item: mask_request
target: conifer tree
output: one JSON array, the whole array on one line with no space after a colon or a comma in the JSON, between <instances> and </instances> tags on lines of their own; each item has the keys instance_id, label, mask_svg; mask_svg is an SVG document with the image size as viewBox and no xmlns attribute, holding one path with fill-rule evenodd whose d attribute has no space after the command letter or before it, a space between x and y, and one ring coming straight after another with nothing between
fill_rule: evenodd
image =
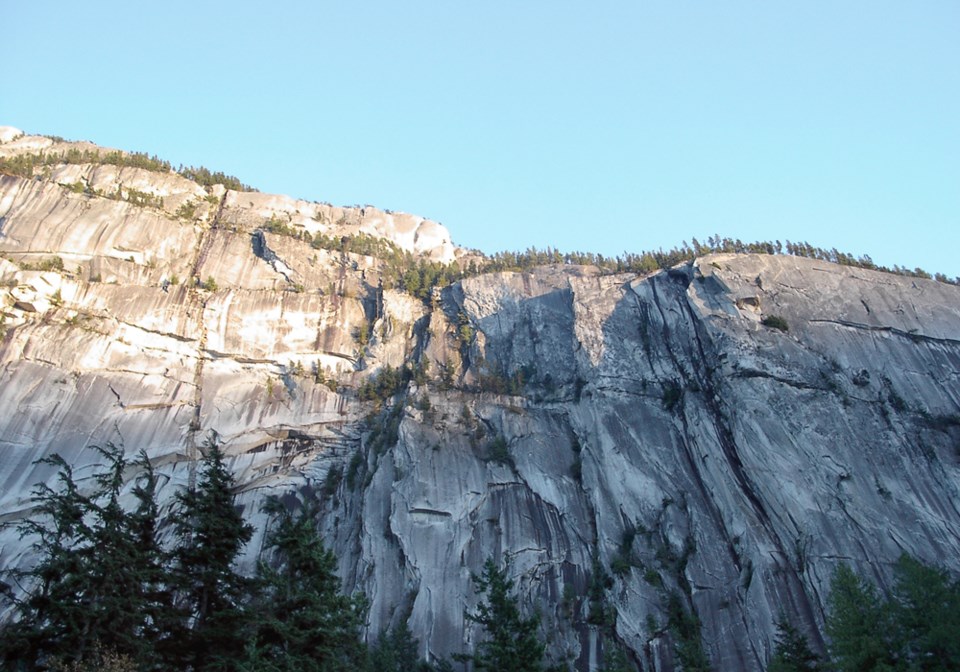
<instances>
[{"instance_id":1,"label":"conifer tree","mask_svg":"<svg viewBox=\"0 0 960 672\"><path fill-rule=\"evenodd\" d=\"M818 672L822 669L819 656L811 650L806 638L790 623L786 619L782 613L776 625L777 629L774 652L767 672Z\"/></svg>"},{"instance_id":2,"label":"conifer tree","mask_svg":"<svg viewBox=\"0 0 960 672\"><path fill-rule=\"evenodd\" d=\"M429 662L419 656L419 640L414 637L408 625L409 612L407 612L396 626L387 631L382 631L376 642L369 647L366 669L370 672L453 672L453 667L448 660L436 660Z\"/></svg>"},{"instance_id":3,"label":"conifer tree","mask_svg":"<svg viewBox=\"0 0 960 672\"><path fill-rule=\"evenodd\" d=\"M160 516L157 501L157 478L145 451L141 451L137 464L141 470L133 490L137 505L129 516L129 529L139 552L137 567L140 584L141 631L140 640L149 644L141 653L142 666L152 667L161 664L163 651L176 647L171 639L177 631L178 614L173 604L172 581L169 567L170 555L162 546L159 538Z\"/></svg>"},{"instance_id":4,"label":"conifer tree","mask_svg":"<svg viewBox=\"0 0 960 672\"><path fill-rule=\"evenodd\" d=\"M831 592L828 599L828 616L825 628L830 639L830 651L833 663L839 672L882 672L896 669L893 648L889 640L892 629L889 611L879 597L874 586L860 577L846 564L840 564L834 573L831 582Z\"/></svg>"},{"instance_id":5,"label":"conifer tree","mask_svg":"<svg viewBox=\"0 0 960 672\"><path fill-rule=\"evenodd\" d=\"M134 491L138 504L133 512L126 511L120 503L128 465L121 446L94 447L105 461L105 468L92 478L95 488L91 494L82 494L69 465L57 454L38 462L59 468L57 490L43 483L33 489L39 515L19 525L22 536L37 536L32 548L40 559L33 568L16 576L27 593L16 605L18 620L4 629L0 650L5 663L13 669L31 670L57 660L64 664L99 662L105 654L132 659L147 670L154 662L150 639L156 633L158 587L164 584L162 553L156 539L155 480L144 455L138 463L144 470Z\"/></svg>"},{"instance_id":6,"label":"conifer tree","mask_svg":"<svg viewBox=\"0 0 960 672\"><path fill-rule=\"evenodd\" d=\"M946 672L950 670L960 670L960 581L952 580L944 570L928 566L905 554L899 558L895 568L895 583L891 604L899 646L900 659L906 663L911 671L936 672Z\"/></svg>"},{"instance_id":7,"label":"conifer tree","mask_svg":"<svg viewBox=\"0 0 960 672\"><path fill-rule=\"evenodd\" d=\"M419 642L413 636L405 619L400 624L388 631L381 632L380 636L375 644L370 647L368 668L372 671L379 672L430 672L433 668L424 660L419 657L418 652Z\"/></svg>"},{"instance_id":8,"label":"conifer tree","mask_svg":"<svg viewBox=\"0 0 960 672\"><path fill-rule=\"evenodd\" d=\"M83 615L79 603L83 582L83 567L74 549L89 538L90 532L84 520L89 503L87 498L79 492L71 467L57 454L35 462L58 468L57 480L60 487L56 490L44 483L34 486L32 499L38 515L18 524L20 537L37 537L30 547L39 559L31 570L13 572L13 581L28 592L15 605L18 619L4 629L0 649L5 666L15 670L33 670L46 658L77 650L80 645L78 633L70 624L82 622Z\"/></svg>"},{"instance_id":9,"label":"conifer tree","mask_svg":"<svg viewBox=\"0 0 960 672\"><path fill-rule=\"evenodd\" d=\"M485 600L479 604L475 613L467 613L467 619L483 626L488 638L477 645L475 654L454 656L457 660L473 662L475 671L490 670L501 672L539 672L543 669L544 643L537 638L537 630L539 626L539 617L535 615L525 618L521 616L517 598L511 594L514 582L507 578L508 566L499 570L491 558L485 562L483 575L474 577L476 593L485 595Z\"/></svg>"},{"instance_id":10,"label":"conifer tree","mask_svg":"<svg viewBox=\"0 0 960 672\"><path fill-rule=\"evenodd\" d=\"M121 504L120 499L125 483L125 472L128 466L122 447L109 444L105 447L94 447L106 461L106 469L96 476L97 494L88 500L89 542L74 551L82 564L85 589L81 599L85 620L83 640L79 651L85 653L97 645L102 650L130 656L136 660L147 660L152 648L148 638L150 603L156 584L162 580L157 571L162 563L155 535L155 505L152 485L140 491L137 510L128 513ZM147 472L147 480L152 478L152 472Z\"/></svg>"},{"instance_id":11,"label":"conifer tree","mask_svg":"<svg viewBox=\"0 0 960 672\"><path fill-rule=\"evenodd\" d=\"M216 441L212 440L206 445L201 467L201 476L196 488L177 494L180 510L176 528L181 542L174 553L173 582L182 619L179 631L173 633L172 639L180 644L166 654L174 660L197 671L228 668L243 656L247 612L244 606L251 583L236 571L234 564L242 548L252 537L252 527L246 523L234 504L232 476L224 463L224 456Z\"/></svg>"},{"instance_id":12,"label":"conifer tree","mask_svg":"<svg viewBox=\"0 0 960 672\"><path fill-rule=\"evenodd\" d=\"M248 663L257 662L256 668L283 671L351 672L363 668L365 652L358 639L367 607L363 596L347 596L342 593L334 555L325 548L317 528L315 507L307 506L295 518L278 500L271 500L266 507L277 522L268 537L268 547L274 551L273 563L261 562L259 574L261 594L255 605L258 623L253 647L248 652Z\"/></svg>"}]
</instances>

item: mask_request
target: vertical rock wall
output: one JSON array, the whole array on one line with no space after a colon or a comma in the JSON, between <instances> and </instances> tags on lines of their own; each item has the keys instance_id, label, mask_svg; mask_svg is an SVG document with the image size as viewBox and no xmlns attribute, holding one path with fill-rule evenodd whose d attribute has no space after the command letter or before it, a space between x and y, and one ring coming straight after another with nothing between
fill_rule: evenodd
<instances>
[{"instance_id":1,"label":"vertical rock wall","mask_svg":"<svg viewBox=\"0 0 960 672\"><path fill-rule=\"evenodd\" d=\"M54 476L34 461L57 451L86 479L95 468L91 444L111 441L148 454L164 478L163 501L193 481L201 444L215 435L222 441L239 484L238 500L258 531L242 562L252 570L267 522L260 507L266 495L322 498L325 531L348 590L362 590L370 598L369 636L405 618L431 658L471 648L481 633L463 617L477 601L470 579L488 557L508 561L526 608L539 608L551 658L591 670L611 646L625 646L644 671L676 670L677 614L696 614L702 645L718 670L762 670L770 653L774 621L781 610L819 647L830 575L840 561L887 587L892 563L903 552L960 570L960 291L957 287L790 257L717 255L647 277L602 274L584 266L473 276L422 301L380 285L380 260L309 245L311 235L381 235L437 260L462 256L441 227L414 217L199 186L174 174L111 166L61 165L31 179L0 175L0 293L4 315L0 360L0 520L12 523L30 514L30 486ZM412 376L391 398L374 400L360 391L383 370L407 366ZM0 531L0 567L30 563L28 547L9 526ZM5 133L2 156L58 146ZM129 188L164 199L145 206L127 201ZM283 222L296 236L271 234L270 222Z\"/></svg>"}]
</instances>

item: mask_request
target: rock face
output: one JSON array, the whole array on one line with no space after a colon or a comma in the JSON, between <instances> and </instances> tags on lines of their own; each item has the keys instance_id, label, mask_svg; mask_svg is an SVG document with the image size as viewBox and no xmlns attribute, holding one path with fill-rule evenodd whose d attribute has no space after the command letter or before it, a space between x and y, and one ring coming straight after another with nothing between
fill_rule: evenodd
<instances>
[{"instance_id":1,"label":"rock face","mask_svg":"<svg viewBox=\"0 0 960 672\"><path fill-rule=\"evenodd\" d=\"M297 236L271 234L264 222L281 220L295 232L385 236L403 249L442 262L465 256L439 224L365 208L337 208L275 196L202 187L174 173L106 165L62 164L27 178L0 174L0 278L4 322L0 364L0 516L7 523L30 514L30 486L54 475L36 459L58 451L82 477L93 469L91 443L121 442L131 454L143 448L165 478L164 502L193 481L201 444L215 433L230 457L244 511L258 530L243 562L252 569L266 522L259 506L268 494L322 497L326 538L338 556L345 587L368 595L370 637L409 614L409 625L431 658L469 649L481 634L463 615L477 603L470 579L486 558L508 559L524 604L539 609L552 658L594 670L607 647L620 643L646 672L677 670L670 604L698 615L702 644L716 670L762 670L772 649L773 624L781 610L819 647L830 575L839 561L888 586L891 564L903 551L960 571L960 287L790 257L714 255L651 276L603 275L591 267L558 266L472 277L435 293L428 303L378 284L379 259L311 247ZM391 399L364 401L358 390L386 368L406 366L417 372ZM0 157L66 150L67 144L0 128ZM30 563L28 546L9 527L0 532L0 568ZM130 189L163 201L131 203Z\"/></svg>"}]
</instances>

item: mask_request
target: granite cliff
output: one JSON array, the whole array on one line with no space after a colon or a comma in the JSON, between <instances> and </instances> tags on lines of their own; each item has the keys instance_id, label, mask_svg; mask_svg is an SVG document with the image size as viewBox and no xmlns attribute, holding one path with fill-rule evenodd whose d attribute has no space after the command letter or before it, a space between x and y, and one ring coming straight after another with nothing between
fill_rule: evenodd
<instances>
[{"instance_id":1,"label":"granite cliff","mask_svg":"<svg viewBox=\"0 0 960 672\"><path fill-rule=\"evenodd\" d=\"M646 672L676 670L670 603L699 618L699 637L716 670L761 670L770 654L775 619L782 610L819 648L829 579L839 561L888 586L891 564L902 552L960 569L960 287L781 255L711 255L652 275L606 274L590 267L560 265L468 277L422 300L379 283L380 258L310 246L309 237L373 235L417 257L446 263L470 258L438 223L368 207L343 208L194 182L174 172L92 162L48 162L28 176L0 174L0 297L3 312L0 375L0 519L10 523L30 514L30 486L54 475L36 459L60 452L82 477L96 457L89 444L113 441L133 453L144 448L164 479L163 501L193 481L203 442L217 436L239 483L238 501L258 531L244 559L251 569L263 540L262 499L271 494L322 499L325 534L347 589L368 595L370 636L406 616L429 657L466 650L480 634L463 614L477 603L469 578L489 556L509 559L524 605L540 608L552 658L593 670L605 647L619 641ZM0 158L106 149L0 129ZM29 564L29 549L10 527L0 532L0 568ZM411 373L386 389L377 385L405 367Z\"/></svg>"}]
</instances>

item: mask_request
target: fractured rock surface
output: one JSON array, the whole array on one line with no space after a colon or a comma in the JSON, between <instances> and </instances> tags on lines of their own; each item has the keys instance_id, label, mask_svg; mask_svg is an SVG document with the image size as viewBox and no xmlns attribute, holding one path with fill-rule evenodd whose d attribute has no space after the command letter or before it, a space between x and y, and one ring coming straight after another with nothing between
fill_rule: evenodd
<instances>
[{"instance_id":1,"label":"fractured rock surface","mask_svg":"<svg viewBox=\"0 0 960 672\"><path fill-rule=\"evenodd\" d=\"M29 514L31 486L54 475L35 460L60 452L82 477L93 471L91 443L121 442L132 455L143 447L164 477L163 502L193 481L201 444L215 431L231 461L245 513L259 530L243 561L252 570L266 523L259 505L273 493L324 497L324 530L348 590L362 590L370 600L370 636L410 613L410 627L431 657L463 651L481 635L463 614L477 603L470 579L488 556L508 557L524 604L540 608L551 655L590 670L604 645L588 596L596 558L611 578L603 604L617 638L646 670L675 670L666 606L671 591L700 618L702 642L716 670L762 670L772 647L773 624L781 609L819 647L830 575L840 560L883 585L889 585L891 564L902 552L960 569L960 287L791 257L714 255L651 276L603 275L591 267L557 266L472 277L443 290L426 302L378 284L378 259L312 247L299 238L268 233L262 225L279 218L296 230L340 236L366 232L437 261L464 256L441 226L412 216L307 203L281 196L203 188L175 174L99 165L61 165L34 179L0 174L0 274L4 333L0 353L0 519L11 522ZM421 370L390 403L363 401L358 389L386 366ZM58 143L0 128L0 155L52 150ZM29 563L27 544L9 527L0 532L0 567ZM163 205L136 205L122 198L128 187L163 199ZM196 205L189 218L175 214L188 201Z\"/></svg>"}]
</instances>

